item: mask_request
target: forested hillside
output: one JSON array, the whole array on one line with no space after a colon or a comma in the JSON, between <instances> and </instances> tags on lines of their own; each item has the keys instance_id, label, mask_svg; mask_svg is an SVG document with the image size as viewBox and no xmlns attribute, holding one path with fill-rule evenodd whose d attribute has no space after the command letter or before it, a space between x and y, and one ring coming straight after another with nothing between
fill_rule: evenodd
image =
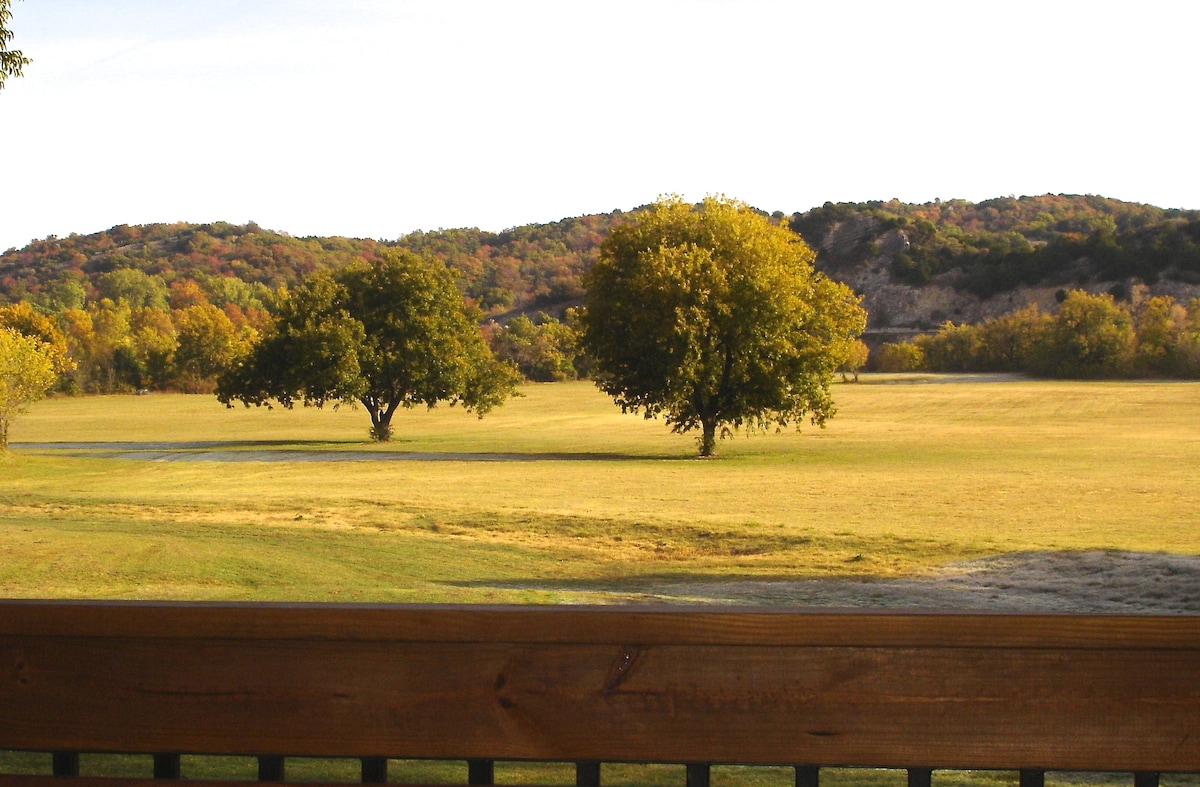
<instances>
[{"instance_id":1,"label":"forested hillside","mask_svg":"<svg viewBox=\"0 0 1200 787\"><path fill-rule=\"evenodd\" d=\"M892 294L931 286L954 289L957 301L986 301L1023 288L1088 287L1103 283L1200 286L1200 211L1169 210L1094 196L1043 195L1035 197L999 198L977 203L955 200L914 205L896 201L830 204L791 216L790 226L818 250L818 266L868 295L887 284ZM391 241L331 238L296 238L251 224L163 224L115 227L101 233L46 239L0 254L0 301L26 300L47 309L82 305L83 299L105 297L104 274L129 267L159 279L169 290L197 284L214 303L260 308L267 305L273 289L292 286L315 270L340 267L355 258L372 259L379 246L398 246L434 255L456 270L463 292L489 316L511 310L555 309L581 298L580 274L591 264L609 227L624 216L618 211L492 232L476 229L452 229L413 233ZM930 328L946 315L926 314L924 320L909 314L896 324ZM902 308L911 297L892 298Z\"/></svg>"},{"instance_id":2,"label":"forested hillside","mask_svg":"<svg viewBox=\"0 0 1200 787\"><path fill-rule=\"evenodd\" d=\"M316 270L340 268L355 258L374 260L379 247L400 247L436 256L456 271L462 291L487 313L581 299L580 274L590 265L608 228L622 216L618 213L565 219L551 224L522 226L496 233L471 228L412 233L392 242L332 237L296 238L248 223L121 225L100 233L39 240L0 255L0 302L27 301L48 310L82 306L85 300L119 296L112 272L130 269L146 274L171 292L197 285L211 302L257 308L268 306L273 290L292 287Z\"/></svg>"},{"instance_id":3,"label":"forested hillside","mask_svg":"<svg viewBox=\"0 0 1200 787\"><path fill-rule=\"evenodd\" d=\"M450 266L465 297L481 309L492 350L514 362L532 379L564 379L583 371L586 360L573 351L574 330L568 308L583 302L582 275L595 260L603 238L626 214L616 211L502 230L452 229L413 233L394 240L294 237L250 223L121 225L100 233L43 239L0 255L0 317L27 332L53 333L79 363L67 388L98 391L148 387L209 388L213 370L251 345L271 318L278 291L292 288L316 271L339 269L355 259L375 260L383 248L399 247L435 257ZM1200 211L1165 209L1094 196L1045 195L971 202L956 200L915 205L898 202L832 203L788 217L777 210L770 218L787 223L818 251L817 268L861 294L869 317L866 340L874 354L883 344L937 331L949 323L978 326L1034 305L1042 315L1056 314L1068 290L1106 296L1135 317L1138 304L1157 297L1184 307L1200 297Z\"/></svg>"}]
</instances>

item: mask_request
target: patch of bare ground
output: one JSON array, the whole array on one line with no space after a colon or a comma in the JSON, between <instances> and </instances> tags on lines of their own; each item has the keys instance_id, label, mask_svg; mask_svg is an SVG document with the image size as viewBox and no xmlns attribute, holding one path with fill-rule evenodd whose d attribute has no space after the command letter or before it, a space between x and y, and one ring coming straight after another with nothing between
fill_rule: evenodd
<instances>
[{"instance_id":1,"label":"patch of bare ground","mask_svg":"<svg viewBox=\"0 0 1200 787\"><path fill-rule=\"evenodd\" d=\"M1153 614L1200 614L1200 556L1112 551L1026 552L957 563L927 577L912 579L865 579L751 580L663 583L643 590L658 601L845 607L928 608L982 611Z\"/></svg>"}]
</instances>

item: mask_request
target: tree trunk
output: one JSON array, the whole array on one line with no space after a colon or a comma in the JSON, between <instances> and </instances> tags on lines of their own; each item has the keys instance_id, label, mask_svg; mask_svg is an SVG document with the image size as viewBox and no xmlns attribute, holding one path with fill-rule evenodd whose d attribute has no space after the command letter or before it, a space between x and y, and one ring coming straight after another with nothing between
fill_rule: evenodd
<instances>
[{"instance_id":1,"label":"tree trunk","mask_svg":"<svg viewBox=\"0 0 1200 787\"><path fill-rule=\"evenodd\" d=\"M371 439L380 442L389 442L393 433L390 423L401 401L400 396L395 396L384 405L380 397L366 395L359 398L359 402L363 405L370 415L372 426L369 432Z\"/></svg>"},{"instance_id":2,"label":"tree trunk","mask_svg":"<svg viewBox=\"0 0 1200 787\"><path fill-rule=\"evenodd\" d=\"M394 411L390 410L384 410L370 409L371 414L372 426L370 430L370 434L371 438L378 442L389 442L393 433L390 423Z\"/></svg>"},{"instance_id":3,"label":"tree trunk","mask_svg":"<svg viewBox=\"0 0 1200 787\"><path fill-rule=\"evenodd\" d=\"M700 457L710 457L714 455L716 439L716 420L711 421L702 421L702 435L699 441L700 450L699 453Z\"/></svg>"}]
</instances>

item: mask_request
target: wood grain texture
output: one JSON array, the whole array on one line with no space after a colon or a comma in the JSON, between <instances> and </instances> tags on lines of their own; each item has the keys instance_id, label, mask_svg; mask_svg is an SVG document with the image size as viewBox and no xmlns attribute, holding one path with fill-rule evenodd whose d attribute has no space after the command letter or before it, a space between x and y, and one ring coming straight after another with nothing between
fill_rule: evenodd
<instances>
[{"instance_id":1,"label":"wood grain texture","mask_svg":"<svg viewBox=\"0 0 1200 787\"><path fill-rule=\"evenodd\" d=\"M0 600L0 633L155 638L191 637L229 639L325 639L383 641L605 643L614 641L665 644L854 645L925 645L952 633L955 644L994 647L1059 647L1108 648L1131 644L1141 647L1200 649L1200 617L1168 616L972 613L890 610L801 610L782 608L603 606L509 606L198 602L132 602Z\"/></svg>"},{"instance_id":2,"label":"wood grain texture","mask_svg":"<svg viewBox=\"0 0 1200 787\"><path fill-rule=\"evenodd\" d=\"M1193 618L1034 616L622 608L351 607L310 605L100 604L0 602L0 749L583 761L639 761L847 766L1200 772L1200 620Z\"/></svg>"}]
</instances>

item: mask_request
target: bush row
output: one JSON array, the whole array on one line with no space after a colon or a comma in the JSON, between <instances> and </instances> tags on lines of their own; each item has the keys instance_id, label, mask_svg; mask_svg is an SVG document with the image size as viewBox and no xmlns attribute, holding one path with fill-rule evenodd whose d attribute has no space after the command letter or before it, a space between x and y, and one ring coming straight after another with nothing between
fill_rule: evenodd
<instances>
[{"instance_id":1,"label":"bush row","mask_svg":"<svg viewBox=\"0 0 1200 787\"><path fill-rule=\"evenodd\" d=\"M1035 304L976 325L944 323L936 333L918 337L910 341L883 345L873 360L877 371L990 372L1015 372L1055 378L1106 378L1135 377L1200 378L1200 299L1192 299L1186 306L1167 296L1148 297L1138 290L1129 305L1117 302L1111 295L1074 290L1066 293L1056 312L1044 313Z\"/></svg>"}]
</instances>

